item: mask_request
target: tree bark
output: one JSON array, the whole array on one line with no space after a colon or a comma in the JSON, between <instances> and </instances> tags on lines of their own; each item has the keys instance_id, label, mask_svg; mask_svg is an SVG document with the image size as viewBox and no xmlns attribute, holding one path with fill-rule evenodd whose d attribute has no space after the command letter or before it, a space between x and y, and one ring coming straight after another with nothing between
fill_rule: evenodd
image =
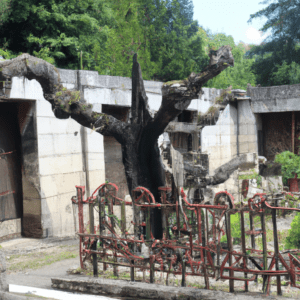
<instances>
[{"instance_id":1,"label":"tree bark","mask_svg":"<svg viewBox=\"0 0 300 300\"><path fill-rule=\"evenodd\" d=\"M129 190L132 196L132 190L138 186L144 186L152 192L155 198L159 203L158 187L165 185L164 170L159 151L157 139L172 120L188 107L192 99L197 99L202 87L206 82L219 74L229 66L235 65L230 46L223 46L219 50L210 52L210 64L199 74L192 73L187 79L165 83L162 88L162 102L160 108L156 114L152 117L148 104L148 99L144 87L141 69L135 53L133 60L132 75L132 92L131 123L125 123L107 114L93 112L92 107L81 98L79 91L70 91L62 86L58 70L51 64L41 59L25 54L11 60L0 62L0 80L23 76L30 80L35 79L41 84L43 90L44 98L51 103L53 112L57 118L62 119L72 118L83 126L93 129L100 134L113 136L122 145L123 162ZM154 235L157 239L161 237L161 224L160 211L155 211L154 216L155 222Z\"/></svg>"}]
</instances>

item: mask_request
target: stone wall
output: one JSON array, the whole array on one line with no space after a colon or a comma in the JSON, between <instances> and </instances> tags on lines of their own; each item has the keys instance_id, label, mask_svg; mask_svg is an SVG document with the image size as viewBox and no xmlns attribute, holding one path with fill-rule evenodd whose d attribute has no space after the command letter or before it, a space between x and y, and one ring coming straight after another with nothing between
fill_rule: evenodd
<instances>
[{"instance_id":1,"label":"stone wall","mask_svg":"<svg viewBox=\"0 0 300 300\"><path fill-rule=\"evenodd\" d=\"M86 185L87 173L89 178L90 193L106 180L105 168L109 168L109 163L105 164L105 149L110 149L109 145L104 146L104 137L88 129L84 129L72 119L62 120L56 119L52 111L51 106L44 98L40 84L34 80L30 81L23 78L13 78L10 98L23 100L28 99L33 101L32 117L35 123L35 136L37 147L32 153L31 162L35 164L35 172L26 177L30 178L27 188L30 192L24 202L28 202L25 206L30 216L39 214L40 225L34 228L41 228L41 236L66 236L74 234L74 221L71 197L76 194L75 185ZM108 107L131 107L131 79L122 77L102 76L93 71L76 71L59 69L62 83L66 88L80 90L81 94L88 103L93 104L93 110L102 113L104 104ZM211 154L210 162L213 170L221 162L225 162L231 158L233 149L231 143L234 143L234 129L230 122L230 117L226 120L226 114L234 114L234 109L229 109L224 115L221 123L227 125L215 137L216 131L209 126L205 129L208 139L212 136L214 140L221 140L213 146L210 141L207 145ZM220 95L221 90L203 88L203 93L199 99L192 100L188 110L205 113L214 102L216 97ZM145 81L144 85L149 101L150 110L156 111L160 108L162 96L161 91L162 82ZM119 173L114 177L114 172L110 172L108 179L113 182L120 181L124 185L122 195L128 193L125 184L125 177ZM121 157L120 147L115 147L115 157ZM85 219L89 219L86 206ZM34 208L39 208L39 211L31 212ZM162 135L159 139L160 144L163 140ZM193 143L193 150L198 146ZM26 165L25 172L30 166ZM221 151L219 145L223 145Z\"/></svg>"},{"instance_id":2,"label":"stone wall","mask_svg":"<svg viewBox=\"0 0 300 300\"><path fill-rule=\"evenodd\" d=\"M27 176L23 176L23 189L26 192L23 199L24 209L24 219L28 218L28 224L32 224L32 228L28 231L27 236L45 237L48 236L65 236L74 235L74 221L72 207L70 200L72 196L76 194L75 185L85 185L85 173L83 169L80 125L72 119L64 120L60 120L56 119L52 111L50 104L44 99L42 89L39 83L34 80L30 81L23 78L13 78L10 98L27 99L34 99L35 104L32 112L35 125L36 131L29 141L35 138L37 142L37 148L32 150L31 156L26 159L32 164L24 167L24 172L28 172L32 168L33 164L37 164L32 173ZM63 84L67 87L71 87L64 79L62 75ZM41 228L41 234L35 234L34 230ZM38 220L33 222L33 217Z\"/></svg>"},{"instance_id":3,"label":"stone wall","mask_svg":"<svg viewBox=\"0 0 300 300\"><path fill-rule=\"evenodd\" d=\"M294 85L287 85L267 87L248 87L247 91L247 95L251 97L251 104L253 113L262 113L277 112L296 111L300 111L300 103L299 99L300 95L300 84L296 84Z\"/></svg>"}]
</instances>

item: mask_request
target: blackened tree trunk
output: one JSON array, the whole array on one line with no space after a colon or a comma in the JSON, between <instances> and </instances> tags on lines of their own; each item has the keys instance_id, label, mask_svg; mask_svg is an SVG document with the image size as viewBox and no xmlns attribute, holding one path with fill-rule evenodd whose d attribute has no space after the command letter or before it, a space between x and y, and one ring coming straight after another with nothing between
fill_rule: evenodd
<instances>
[{"instance_id":1,"label":"blackened tree trunk","mask_svg":"<svg viewBox=\"0 0 300 300\"><path fill-rule=\"evenodd\" d=\"M79 91L70 91L62 86L58 70L52 65L40 59L24 54L12 60L0 62L0 81L23 76L30 80L35 79L41 84L45 99L51 103L53 112L57 118L62 119L72 118L83 126L93 129L103 135L109 135L115 137L122 147L123 161L130 194L135 187L142 186L148 188L159 203L158 187L164 186L164 170L161 159L157 140L171 121L190 105L192 99L197 99L202 87L206 82L219 74L229 66L235 65L230 46L223 46L219 50L210 52L210 64L199 74L192 73L187 79L165 83L162 88L162 102L160 108L155 115L151 115L144 87L141 70L135 53L133 60L132 75L132 92L131 123L125 123L109 115L92 111L92 106L87 104L81 96ZM155 211L155 222L154 236L157 238L161 237L160 211Z\"/></svg>"}]
</instances>

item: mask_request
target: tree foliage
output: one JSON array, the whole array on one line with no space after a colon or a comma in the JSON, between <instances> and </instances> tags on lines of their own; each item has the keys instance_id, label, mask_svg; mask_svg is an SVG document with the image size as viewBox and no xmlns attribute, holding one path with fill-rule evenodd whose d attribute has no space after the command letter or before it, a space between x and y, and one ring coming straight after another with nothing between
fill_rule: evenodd
<instances>
[{"instance_id":1,"label":"tree foliage","mask_svg":"<svg viewBox=\"0 0 300 300\"><path fill-rule=\"evenodd\" d=\"M145 79L167 81L185 79L192 71L198 73L209 63L209 51L228 44L232 47L235 60L235 67L225 71L217 77L207 83L207 87L226 88L231 85L235 88L246 88L247 83L255 84L254 74L250 70L253 60L245 57L245 48L241 45L236 46L232 37L224 34L213 34L208 30L204 30L193 18L193 0L68 0L64 1L58 0L30 0L26 1L16 0L3 0L0 5L0 21L4 22L0 29L0 42L2 46L2 53L5 58L10 58L21 53L29 53L61 68L97 70L101 75L123 76L130 77L131 73L133 53L137 53Z\"/></svg>"},{"instance_id":2,"label":"tree foliage","mask_svg":"<svg viewBox=\"0 0 300 300\"><path fill-rule=\"evenodd\" d=\"M289 230L289 234L286 239L285 248L288 249L296 248L299 249L300 247L300 214L298 213L293 220L291 224L291 229Z\"/></svg>"},{"instance_id":3,"label":"tree foliage","mask_svg":"<svg viewBox=\"0 0 300 300\"><path fill-rule=\"evenodd\" d=\"M256 18L266 17L267 21L261 30L264 32L270 31L271 35L266 40L263 44L252 48L248 55L255 58L255 61L252 68L257 77L257 82L264 86L299 83L298 70L300 62L299 56L300 52L299 51L300 33L299 29L300 21L299 15L300 11L300 0L278 0L272 1L268 0L263 3L265 4L270 3L267 7L252 15L249 21L250 21Z\"/></svg>"},{"instance_id":4,"label":"tree foliage","mask_svg":"<svg viewBox=\"0 0 300 300\"><path fill-rule=\"evenodd\" d=\"M26 1L12 0L10 13L4 20L3 24L0 28L0 44L6 44L8 48L15 53L28 52L44 59L48 57L48 61L53 62L55 61L58 66L66 68L78 68L78 54L80 50L86 53L91 53L92 47L96 41L100 43L105 40L105 30L100 28L107 26L112 22L111 12L104 0L68 0L64 1L54 0L30 0Z\"/></svg>"},{"instance_id":5,"label":"tree foliage","mask_svg":"<svg viewBox=\"0 0 300 300\"><path fill-rule=\"evenodd\" d=\"M284 184L287 184L287 180L290 178L294 178L295 174L297 174L299 178L300 176L300 156L297 155L289 151L285 151L275 156L275 162L280 163L281 165L282 174L283 178Z\"/></svg>"},{"instance_id":6,"label":"tree foliage","mask_svg":"<svg viewBox=\"0 0 300 300\"><path fill-rule=\"evenodd\" d=\"M254 87L256 83L256 77L251 69L254 59L250 59L245 57L247 45L240 43L237 45L235 45L234 40L232 36L227 36L221 33L213 34L208 30L206 32L202 29L199 29L199 33L208 45L205 50L207 54L210 50L214 50L224 45L230 45L232 49L232 53L235 59L235 63L234 67L227 69L218 76L209 81L206 86L212 88L212 87L221 89L225 89L230 86L234 89L247 89L247 84L249 83Z\"/></svg>"}]
</instances>

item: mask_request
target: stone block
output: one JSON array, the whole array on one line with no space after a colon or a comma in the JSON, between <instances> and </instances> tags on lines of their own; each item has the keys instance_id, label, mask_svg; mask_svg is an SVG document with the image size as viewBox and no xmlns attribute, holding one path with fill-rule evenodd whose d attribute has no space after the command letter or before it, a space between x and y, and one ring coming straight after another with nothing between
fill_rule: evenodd
<instances>
[{"instance_id":1,"label":"stone block","mask_svg":"<svg viewBox=\"0 0 300 300\"><path fill-rule=\"evenodd\" d=\"M38 133L39 135L44 134L63 134L70 133L75 134L75 133L80 131L80 129L81 125L74 120L70 118L69 119L61 120L54 117L54 114L52 117L48 117L40 116L37 117L37 127Z\"/></svg>"},{"instance_id":2,"label":"stone block","mask_svg":"<svg viewBox=\"0 0 300 300\"><path fill-rule=\"evenodd\" d=\"M246 142L244 143L239 143L239 152L242 153L248 153L249 151L248 143Z\"/></svg>"},{"instance_id":3,"label":"stone block","mask_svg":"<svg viewBox=\"0 0 300 300\"><path fill-rule=\"evenodd\" d=\"M65 84L73 84L75 85L77 81L77 72L78 71L74 70L58 69L58 70L60 77L61 81L65 87L64 83Z\"/></svg>"},{"instance_id":4,"label":"stone block","mask_svg":"<svg viewBox=\"0 0 300 300\"><path fill-rule=\"evenodd\" d=\"M36 101L36 116L53 117L55 118L54 114L52 110L51 104L47 101L44 99L38 99L40 100Z\"/></svg>"},{"instance_id":5,"label":"stone block","mask_svg":"<svg viewBox=\"0 0 300 300\"><path fill-rule=\"evenodd\" d=\"M249 135L239 135L238 139L239 141L239 143L247 143L249 140Z\"/></svg>"},{"instance_id":6,"label":"stone block","mask_svg":"<svg viewBox=\"0 0 300 300\"><path fill-rule=\"evenodd\" d=\"M98 113L101 113L102 111L102 104L98 103L93 103L92 106L93 104L93 109L92 107L93 111L94 111Z\"/></svg>"},{"instance_id":7,"label":"stone block","mask_svg":"<svg viewBox=\"0 0 300 300\"><path fill-rule=\"evenodd\" d=\"M59 155L66 154L66 155L70 154L81 153L82 149L81 143L81 139L79 134L75 136L74 134L56 134L54 135L53 136L53 142L54 154Z\"/></svg>"},{"instance_id":8,"label":"stone block","mask_svg":"<svg viewBox=\"0 0 300 300\"><path fill-rule=\"evenodd\" d=\"M88 157L89 169L90 171L101 170L105 171L104 158L104 153L89 153Z\"/></svg>"},{"instance_id":9,"label":"stone block","mask_svg":"<svg viewBox=\"0 0 300 300\"><path fill-rule=\"evenodd\" d=\"M96 78L95 87L99 87L106 88L107 86L107 77L109 76L105 75L98 75Z\"/></svg>"},{"instance_id":10,"label":"stone block","mask_svg":"<svg viewBox=\"0 0 300 300\"><path fill-rule=\"evenodd\" d=\"M64 194L68 192L72 192L76 193L75 185L80 185L82 182L82 172L74 172L76 173L71 173L59 174L42 176L40 177L41 193L41 197L45 198L50 197L56 196L60 194Z\"/></svg>"},{"instance_id":11,"label":"stone block","mask_svg":"<svg viewBox=\"0 0 300 300\"><path fill-rule=\"evenodd\" d=\"M248 143L248 152L251 153L256 153L258 152L257 147L257 143L255 142L251 142L253 143Z\"/></svg>"},{"instance_id":12,"label":"stone block","mask_svg":"<svg viewBox=\"0 0 300 300\"><path fill-rule=\"evenodd\" d=\"M88 88L84 88L84 97L87 102L92 104L96 103L107 104L111 104L111 90L106 88L92 88L94 89Z\"/></svg>"},{"instance_id":13,"label":"stone block","mask_svg":"<svg viewBox=\"0 0 300 300\"><path fill-rule=\"evenodd\" d=\"M55 154L53 140L53 135L51 134L45 134L43 135L39 135L38 140L38 153L39 157L41 157L50 156Z\"/></svg>"},{"instance_id":14,"label":"stone block","mask_svg":"<svg viewBox=\"0 0 300 300\"><path fill-rule=\"evenodd\" d=\"M118 87L122 89L131 90L132 88L132 82L131 78L127 77L119 77L119 81L120 87ZM145 81L144 82L145 84Z\"/></svg>"},{"instance_id":15,"label":"stone block","mask_svg":"<svg viewBox=\"0 0 300 300\"><path fill-rule=\"evenodd\" d=\"M79 72L79 81L82 86L88 86L95 87L96 85L98 74L98 72L97 71L93 71L81 70Z\"/></svg>"},{"instance_id":16,"label":"stone block","mask_svg":"<svg viewBox=\"0 0 300 300\"><path fill-rule=\"evenodd\" d=\"M231 143L231 136L229 135L224 134L220 135L220 145L225 146L230 145Z\"/></svg>"},{"instance_id":17,"label":"stone block","mask_svg":"<svg viewBox=\"0 0 300 300\"><path fill-rule=\"evenodd\" d=\"M53 156L41 157L39 160L39 167L40 175L50 175L64 173L69 173L78 172L82 171L82 157L81 153L75 154L61 155Z\"/></svg>"},{"instance_id":18,"label":"stone block","mask_svg":"<svg viewBox=\"0 0 300 300\"><path fill-rule=\"evenodd\" d=\"M246 135L250 134L248 132L248 125L246 124L240 124L239 127L239 135Z\"/></svg>"},{"instance_id":19,"label":"stone block","mask_svg":"<svg viewBox=\"0 0 300 300\"><path fill-rule=\"evenodd\" d=\"M109 105L117 105L130 107L131 105L131 90L121 89L113 89L111 90L110 101Z\"/></svg>"},{"instance_id":20,"label":"stone block","mask_svg":"<svg viewBox=\"0 0 300 300\"><path fill-rule=\"evenodd\" d=\"M59 237L68 236L74 235L75 231L74 226L74 221L72 204L70 200L72 196L76 195L76 191L74 187L74 191L53 197L46 198L42 199L42 218L43 228L48 228L49 236L55 236Z\"/></svg>"},{"instance_id":21,"label":"stone block","mask_svg":"<svg viewBox=\"0 0 300 300\"><path fill-rule=\"evenodd\" d=\"M116 76L107 76L106 83L107 81L107 87L111 89L114 88L119 88L121 87L120 82L120 78L122 77Z\"/></svg>"},{"instance_id":22,"label":"stone block","mask_svg":"<svg viewBox=\"0 0 300 300\"><path fill-rule=\"evenodd\" d=\"M7 239L12 237L16 237L21 235L21 219L19 218L17 219L6 220L0 223L0 239Z\"/></svg>"},{"instance_id":23,"label":"stone block","mask_svg":"<svg viewBox=\"0 0 300 300\"><path fill-rule=\"evenodd\" d=\"M63 85L62 83L63 87L67 88L68 90L72 90L76 89L76 85L72 83L63 83Z\"/></svg>"},{"instance_id":24,"label":"stone block","mask_svg":"<svg viewBox=\"0 0 300 300\"><path fill-rule=\"evenodd\" d=\"M105 170L101 169L102 170L97 170L91 171L91 169L89 173L90 183L90 187L91 193L98 187L102 184L105 183Z\"/></svg>"},{"instance_id":25,"label":"stone block","mask_svg":"<svg viewBox=\"0 0 300 300\"><path fill-rule=\"evenodd\" d=\"M255 124L248 124L248 135L256 135L257 133L256 127Z\"/></svg>"},{"instance_id":26,"label":"stone block","mask_svg":"<svg viewBox=\"0 0 300 300\"><path fill-rule=\"evenodd\" d=\"M96 132L95 131L87 130L88 151L90 153L104 153L103 136Z\"/></svg>"}]
</instances>

